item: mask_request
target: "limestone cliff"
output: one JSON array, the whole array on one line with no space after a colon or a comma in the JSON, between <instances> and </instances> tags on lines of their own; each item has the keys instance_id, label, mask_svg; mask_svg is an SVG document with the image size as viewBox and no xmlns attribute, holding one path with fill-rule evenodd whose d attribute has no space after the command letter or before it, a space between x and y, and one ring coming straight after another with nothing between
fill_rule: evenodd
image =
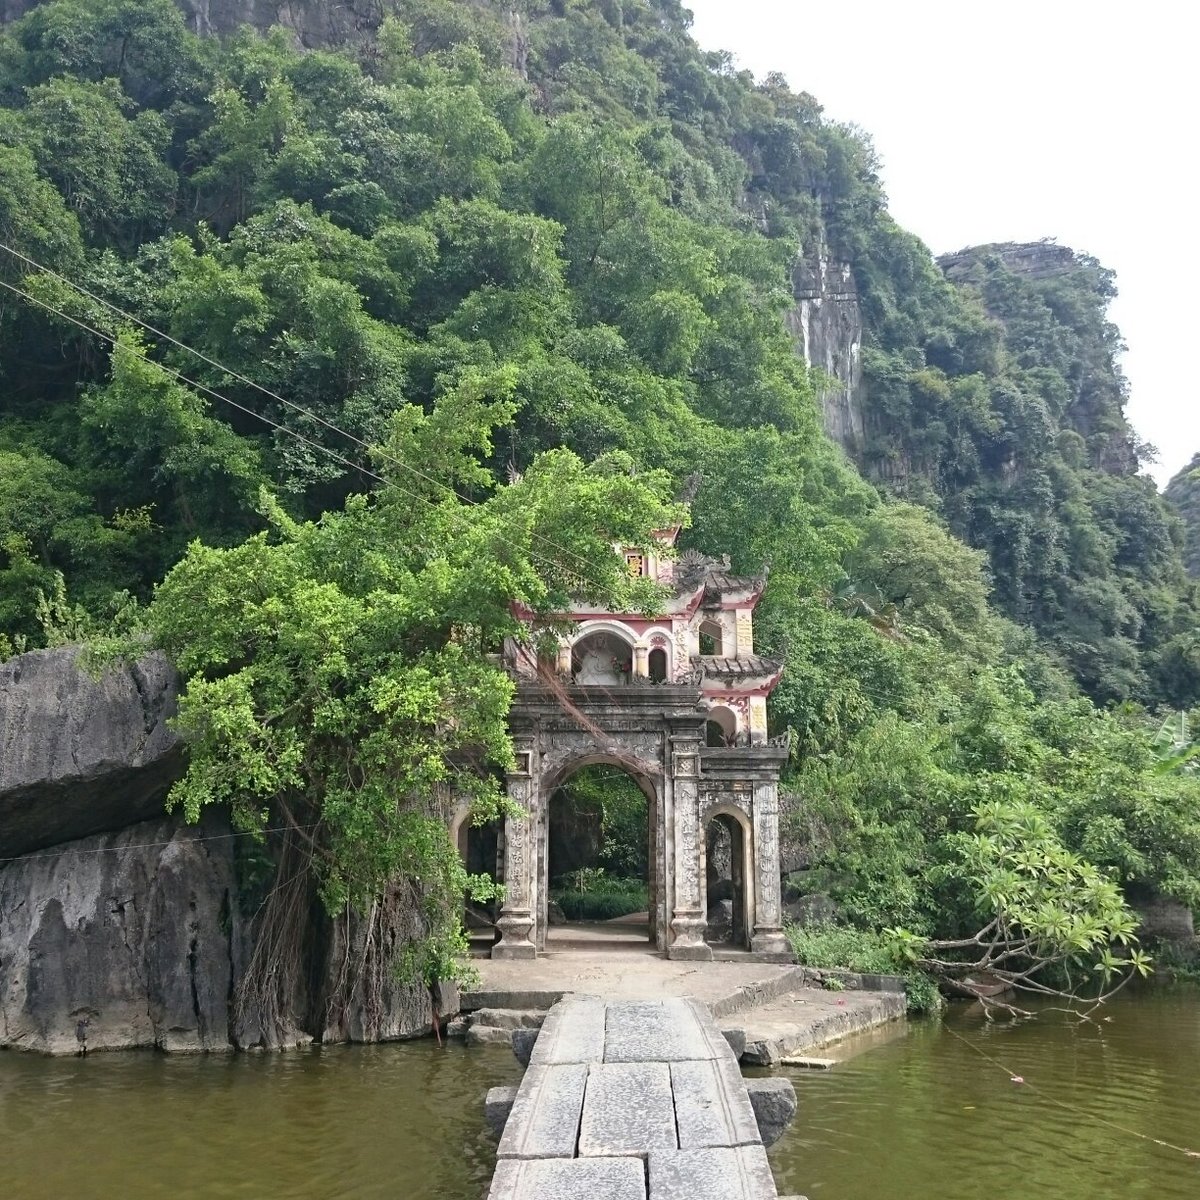
<instances>
[{"instance_id":1,"label":"limestone cliff","mask_svg":"<svg viewBox=\"0 0 1200 1200\"><path fill-rule=\"evenodd\" d=\"M174 1051L230 1050L229 999L233 976L234 880L231 838L204 839L220 833L215 826L182 829L172 819L159 819L34 854L0 867L0 1046L54 1053L153 1046Z\"/></svg>"},{"instance_id":2,"label":"limestone cliff","mask_svg":"<svg viewBox=\"0 0 1200 1200\"><path fill-rule=\"evenodd\" d=\"M183 768L182 748L167 724L176 709L178 677L162 655L148 655L135 665L110 668L98 678L81 667L75 648L29 652L0 664L0 857L9 857L102 832L114 831L162 814L165 793Z\"/></svg>"},{"instance_id":3,"label":"limestone cliff","mask_svg":"<svg viewBox=\"0 0 1200 1200\"><path fill-rule=\"evenodd\" d=\"M1189 575L1194 579L1200 579L1200 454L1196 454L1184 468L1173 477L1166 487L1165 496L1184 524L1185 538L1184 559Z\"/></svg>"},{"instance_id":4,"label":"limestone cliff","mask_svg":"<svg viewBox=\"0 0 1200 1200\"><path fill-rule=\"evenodd\" d=\"M864 385L861 360L863 323L856 285L849 264L834 260L824 246L818 246L814 252L796 261L792 275L794 305L785 316L798 353L810 367L818 369L822 410L826 432L854 458L860 457L864 441Z\"/></svg>"},{"instance_id":5,"label":"limestone cliff","mask_svg":"<svg viewBox=\"0 0 1200 1200\"><path fill-rule=\"evenodd\" d=\"M262 32L276 25L291 30L301 45L312 48L343 44L369 36L379 27L387 8L386 0L346 0L333 4L325 0L177 0L189 24L197 33L207 36L229 33L246 24Z\"/></svg>"},{"instance_id":6,"label":"limestone cliff","mask_svg":"<svg viewBox=\"0 0 1200 1200\"><path fill-rule=\"evenodd\" d=\"M183 767L182 748L166 723L175 710L179 679L158 654L95 678L81 668L76 648L26 653L0 666L0 1045L52 1053L153 1046L168 1051L216 1051L250 1047L279 1048L308 1041L375 1041L417 1036L431 1030L432 1006L424 985L399 983L390 973L390 962L404 941L420 934L420 896L394 897L367 917L329 921L309 888L296 988L289 1000L290 1022L268 1029L248 1018L235 1023L233 999L254 953L257 901L238 878L236 839L226 822L214 816L194 828L164 814L166 792ZM345 963L366 963L372 954L388 958L369 987L366 973L348 978Z\"/></svg>"}]
</instances>

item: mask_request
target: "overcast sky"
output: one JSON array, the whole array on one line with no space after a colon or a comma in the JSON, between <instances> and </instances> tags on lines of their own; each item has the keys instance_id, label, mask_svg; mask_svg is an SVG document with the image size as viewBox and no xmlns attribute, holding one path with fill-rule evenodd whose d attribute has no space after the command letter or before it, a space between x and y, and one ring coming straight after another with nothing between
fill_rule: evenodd
<instances>
[{"instance_id":1,"label":"overcast sky","mask_svg":"<svg viewBox=\"0 0 1200 1200\"><path fill-rule=\"evenodd\" d=\"M1140 438L1157 446L1160 460L1149 467L1161 486L1200 449L1200 411L1193 382L1200 266L1196 203L1197 37L1200 27L1190 0L1143 0L1139 5L1103 0L907 0L857 0L852 4L795 0L684 0L694 12L693 34L705 49L727 49L757 76L780 70L795 89L811 92L832 119L857 123L874 137L893 216L939 253L985 242L1053 239L1094 256L1117 273L1118 298L1109 310L1129 348L1122 361L1132 387L1128 414Z\"/></svg>"}]
</instances>

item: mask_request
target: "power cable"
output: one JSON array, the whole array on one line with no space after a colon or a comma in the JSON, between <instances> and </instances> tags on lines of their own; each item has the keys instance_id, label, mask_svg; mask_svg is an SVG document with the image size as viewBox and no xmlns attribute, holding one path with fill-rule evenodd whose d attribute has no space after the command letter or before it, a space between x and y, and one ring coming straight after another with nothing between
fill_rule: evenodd
<instances>
[{"instance_id":1,"label":"power cable","mask_svg":"<svg viewBox=\"0 0 1200 1200\"><path fill-rule=\"evenodd\" d=\"M476 505L480 502L459 495L454 489L406 462L367 442L316 413L264 386L118 306L16 249L0 242L0 249L103 306L119 316L138 325L150 333L191 354L230 377L260 392L372 453L391 462L420 479L448 493L467 505ZM531 530L531 536L591 569L595 564L542 534Z\"/></svg>"},{"instance_id":2,"label":"power cable","mask_svg":"<svg viewBox=\"0 0 1200 1200\"><path fill-rule=\"evenodd\" d=\"M288 427L163 364L154 363L154 366L176 381L214 398L315 449L387 487L391 487L409 498L435 507L434 501L408 489L389 478L380 475ZM116 347L120 344L116 338L1 278L0 286ZM559 564L530 548L529 557L554 569L561 569ZM567 569L567 574L571 575L579 582L595 586L595 580L588 580ZM520 553L522 549L507 539L500 537L499 541ZM465 514L455 510L454 519L465 523L467 519ZM446 489L453 495L458 496L450 489Z\"/></svg>"},{"instance_id":3,"label":"power cable","mask_svg":"<svg viewBox=\"0 0 1200 1200\"><path fill-rule=\"evenodd\" d=\"M164 841L139 843L128 843L116 846L75 849L68 847L56 851L36 852L27 854L0 858L0 864L37 859L56 858L71 854L94 854L120 852L137 849L165 848L173 843L176 839ZM265 834L298 830L306 831L317 828L318 822L296 826L291 825L270 827L257 831L233 831L223 834L199 836L185 839L190 842L208 842L245 837L259 837Z\"/></svg>"}]
</instances>

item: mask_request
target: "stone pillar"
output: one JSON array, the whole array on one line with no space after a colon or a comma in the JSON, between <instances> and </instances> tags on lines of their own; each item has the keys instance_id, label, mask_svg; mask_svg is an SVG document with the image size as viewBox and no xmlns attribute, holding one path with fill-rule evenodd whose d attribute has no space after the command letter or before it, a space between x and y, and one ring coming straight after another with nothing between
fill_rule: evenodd
<instances>
[{"instance_id":1,"label":"stone pillar","mask_svg":"<svg viewBox=\"0 0 1200 1200\"><path fill-rule=\"evenodd\" d=\"M643 644L636 644L633 648L632 675L637 678L647 678L649 673L648 668L648 661L649 647Z\"/></svg>"},{"instance_id":2,"label":"stone pillar","mask_svg":"<svg viewBox=\"0 0 1200 1200\"><path fill-rule=\"evenodd\" d=\"M703 938L707 923L703 905L700 874L702 853L698 795L699 743L689 739L672 744L673 767L675 883L674 914L670 924L673 937L668 952L669 959L712 960L712 951Z\"/></svg>"},{"instance_id":3,"label":"stone pillar","mask_svg":"<svg viewBox=\"0 0 1200 1200\"><path fill-rule=\"evenodd\" d=\"M735 640L734 653L726 656L731 657L744 658L753 654L753 627L752 610L748 608L736 609L735 624Z\"/></svg>"},{"instance_id":4,"label":"stone pillar","mask_svg":"<svg viewBox=\"0 0 1200 1200\"><path fill-rule=\"evenodd\" d=\"M786 954L790 950L781 925L780 870L780 851L778 821L778 787L775 781L755 782L753 811L754 855L756 875L754 929L750 948L757 953Z\"/></svg>"},{"instance_id":5,"label":"stone pillar","mask_svg":"<svg viewBox=\"0 0 1200 1200\"><path fill-rule=\"evenodd\" d=\"M535 797L532 778L526 773L517 772L507 777L508 798L522 811L505 817L505 867L504 876L505 896L497 923L501 939L492 947L491 956L498 959L534 959L537 953L533 935L535 923L534 910L535 900L532 875L534 858L533 831L536 827ZM528 766L529 756L523 757L518 753L518 765Z\"/></svg>"},{"instance_id":6,"label":"stone pillar","mask_svg":"<svg viewBox=\"0 0 1200 1200\"><path fill-rule=\"evenodd\" d=\"M564 641L560 643L557 656L557 671L559 675L566 677L570 677L572 670L572 649L569 643Z\"/></svg>"}]
</instances>

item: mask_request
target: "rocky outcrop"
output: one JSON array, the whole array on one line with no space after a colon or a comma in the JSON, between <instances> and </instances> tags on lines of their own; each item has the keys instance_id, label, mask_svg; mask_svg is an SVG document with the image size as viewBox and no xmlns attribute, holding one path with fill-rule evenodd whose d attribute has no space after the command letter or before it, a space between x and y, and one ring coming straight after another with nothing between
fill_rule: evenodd
<instances>
[{"instance_id":1,"label":"rocky outcrop","mask_svg":"<svg viewBox=\"0 0 1200 1200\"><path fill-rule=\"evenodd\" d=\"M795 263L792 279L795 302L785 319L799 354L810 367L820 370L821 402L826 432L853 457L861 455L864 443L864 386L862 364L863 322L856 285L849 264L832 260L824 246L817 246L813 252Z\"/></svg>"},{"instance_id":2,"label":"rocky outcrop","mask_svg":"<svg viewBox=\"0 0 1200 1200\"><path fill-rule=\"evenodd\" d=\"M132 666L116 666L96 678L80 665L76 647L25 653L0 665L0 859L103 832L115 831L162 814L165 794L184 768L181 745L167 724L176 709L179 679L163 655L151 654Z\"/></svg>"},{"instance_id":3,"label":"rocky outcrop","mask_svg":"<svg viewBox=\"0 0 1200 1200\"><path fill-rule=\"evenodd\" d=\"M1077 267L1077 255L1072 249L1049 240L1030 243L993 243L969 248L937 257L937 262L949 280L956 283L969 280L978 262L994 259L1000 262L1008 272L1027 278L1036 279L1051 278L1065 274Z\"/></svg>"},{"instance_id":4,"label":"rocky outcrop","mask_svg":"<svg viewBox=\"0 0 1200 1200\"><path fill-rule=\"evenodd\" d=\"M417 1036L432 1029L432 1001L424 985L400 983L390 968L405 942L421 934L420 896L383 905L367 917L330 921L313 894L303 902L298 992L290 1001L295 1028L265 1031L250 1024L232 1027L233 997L253 958L254 925L242 910L235 866L237 839L225 822L211 818L191 828L164 813L166 793L184 767L181 744L166 724L177 708L178 680L166 659L157 654L94 679L80 664L76 648L25 654L0 665L0 1045L59 1054L87 1050L147 1047L186 1052L294 1045L309 1041L378 1041ZM441 1015L448 1016L458 1005L451 987L440 998Z\"/></svg>"},{"instance_id":5,"label":"rocky outcrop","mask_svg":"<svg viewBox=\"0 0 1200 1200\"><path fill-rule=\"evenodd\" d=\"M1138 936L1143 939L1158 943L1172 944L1184 950L1191 951L1200 950L1200 941L1197 937L1193 913L1187 905L1159 892L1143 888L1130 890L1127 899L1139 918Z\"/></svg>"},{"instance_id":6,"label":"rocky outcrop","mask_svg":"<svg viewBox=\"0 0 1200 1200\"><path fill-rule=\"evenodd\" d=\"M232 840L216 823L188 828L167 817L21 858L0 867L0 1045L63 1055L81 1050L153 1047L176 1051L230 1050L228 1017L232 981L231 948L237 929Z\"/></svg>"},{"instance_id":7,"label":"rocky outcrop","mask_svg":"<svg viewBox=\"0 0 1200 1200\"><path fill-rule=\"evenodd\" d=\"M378 30L388 6L381 0L342 0L338 3L330 3L326 0L176 0L190 28L204 37L227 34L246 24L262 32L276 26L292 30L300 46L315 48L339 45L368 37Z\"/></svg>"}]
</instances>

